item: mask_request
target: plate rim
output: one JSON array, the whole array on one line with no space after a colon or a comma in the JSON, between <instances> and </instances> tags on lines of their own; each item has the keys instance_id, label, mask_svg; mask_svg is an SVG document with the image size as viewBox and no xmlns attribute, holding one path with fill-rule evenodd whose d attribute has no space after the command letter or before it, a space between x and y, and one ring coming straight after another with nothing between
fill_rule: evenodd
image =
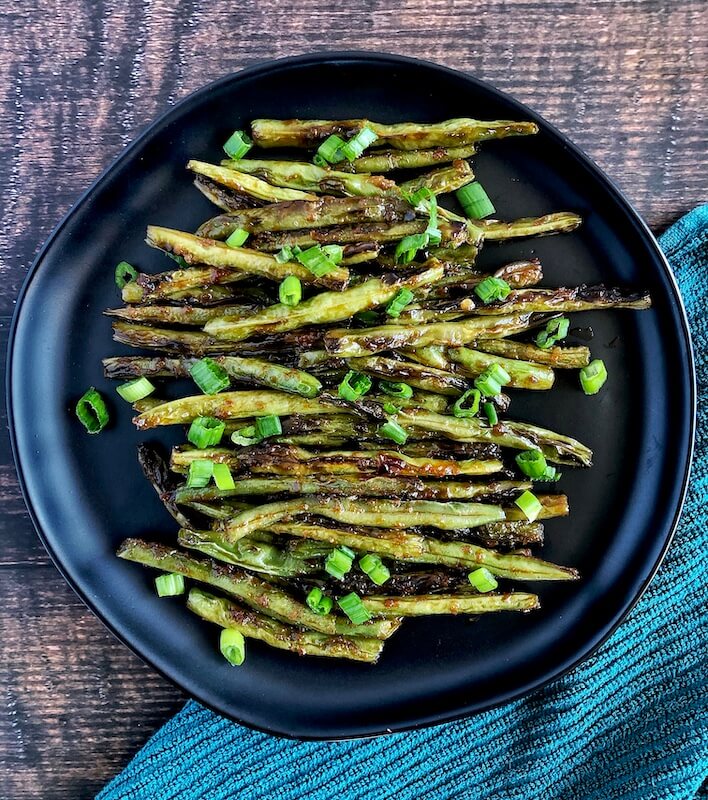
<instances>
[{"instance_id":1,"label":"plate rim","mask_svg":"<svg viewBox=\"0 0 708 800\"><path fill-rule=\"evenodd\" d=\"M323 50L298 55L263 60L235 72L231 72L194 90L145 125L144 129L109 163L71 205L47 237L34 258L18 293L9 331L6 359L5 394L11 452L23 500L37 535L55 567L82 602L113 635L142 661L186 695L219 715L250 729L281 738L298 741L343 741L370 738L420 729L456 721L500 707L535 692L566 675L599 650L616 631L643 596L665 558L677 530L687 495L695 450L697 395L695 360L691 333L683 300L674 274L652 231L624 194L591 157L546 119L513 96L478 77L433 61L379 51L339 50ZM676 306L685 347L689 380L688 397L689 410L687 452L678 498L671 523L658 557L634 597L596 641L560 669L478 708L463 707L455 711L438 713L421 721L405 722L369 732L330 736L293 734L284 730L253 724L219 708L193 690L186 690L182 684L129 642L100 611L77 582L73 580L57 557L40 525L28 491L19 455L13 408L13 371L15 339L25 297L48 251L59 234L103 181L157 130L169 122L171 117L180 115L184 107L215 90L240 79L298 66L334 62L382 62L394 65L425 67L465 81L523 109L529 118L541 121L546 131L583 166L598 177L657 257L668 283Z\"/></svg>"}]
</instances>

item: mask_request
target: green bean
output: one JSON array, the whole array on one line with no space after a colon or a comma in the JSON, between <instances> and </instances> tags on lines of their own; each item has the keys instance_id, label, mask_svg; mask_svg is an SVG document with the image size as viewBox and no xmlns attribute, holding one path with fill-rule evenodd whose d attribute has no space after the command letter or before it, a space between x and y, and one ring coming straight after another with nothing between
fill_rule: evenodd
<instances>
[{"instance_id":1,"label":"green bean","mask_svg":"<svg viewBox=\"0 0 708 800\"><path fill-rule=\"evenodd\" d=\"M107 309L103 313L108 316L139 323L159 323L169 325L201 326L213 318L224 316L237 317L243 317L252 314L260 309L260 305L255 304L223 305L207 307L202 307L195 305L164 305L126 306L121 308Z\"/></svg>"},{"instance_id":2,"label":"green bean","mask_svg":"<svg viewBox=\"0 0 708 800\"><path fill-rule=\"evenodd\" d=\"M335 134L346 136L367 127L377 134L376 146L386 146L399 150L417 150L423 148L448 147L458 147L489 139L503 138L508 136L536 134L539 126L532 122L519 122L503 120L493 121L482 121L466 118L459 118L432 124L411 123L383 124L364 119L355 119L334 121L326 120L285 120L257 119L252 122L252 136L257 146L265 148L286 147L315 148L330 135Z\"/></svg>"},{"instance_id":3,"label":"green bean","mask_svg":"<svg viewBox=\"0 0 708 800\"><path fill-rule=\"evenodd\" d=\"M361 599L364 606L371 614L387 617L412 617L445 614L477 614L502 611L529 611L540 607L537 595L520 592L502 594L486 594L426 595L402 597L390 596L367 596Z\"/></svg>"},{"instance_id":4,"label":"green bean","mask_svg":"<svg viewBox=\"0 0 708 800\"><path fill-rule=\"evenodd\" d=\"M226 160L221 163L225 168L255 175L276 186L321 193L327 195L362 196L375 196L386 195L399 196L400 191L394 182L382 176L365 174L354 174L322 168L310 163L283 161L267 161L251 159L244 159L237 161Z\"/></svg>"},{"instance_id":5,"label":"green bean","mask_svg":"<svg viewBox=\"0 0 708 800\"><path fill-rule=\"evenodd\" d=\"M590 361L590 349L584 346L568 347L554 346L546 349L542 349L533 344L520 343L509 339L483 339L475 341L474 346L477 350L511 359L517 359L550 366L557 368L581 368L588 365Z\"/></svg>"},{"instance_id":6,"label":"green bean","mask_svg":"<svg viewBox=\"0 0 708 800\"><path fill-rule=\"evenodd\" d=\"M523 218L508 222L496 220L477 220L476 224L482 227L484 239L488 241L498 240L496 241L569 232L575 230L582 222L581 217L571 212L558 212L536 217Z\"/></svg>"},{"instance_id":7,"label":"green bean","mask_svg":"<svg viewBox=\"0 0 708 800\"><path fill-rule=\"evenodd\" d=\"M488 368L495 364L503 368L508 374L511 379L508 387L535 390L549 390L553 385L555 376L552 369L531 362L509 359L462 347L448 348L448 355L452 362L458 365L461 372L472 377L478 376Z\"/></svg>"},{"instance_id":8,"label":"green bean","mask_svg":"<svg viewBox=\"0 0 708 800\"><path fill-rule=\"evenodd\" d=\"M278 304L267 308L248 317L231 318L227 315L210 319L203 328L206 333L217 338L239 341L260 333L276 333L293 330L310 325L319 325L346 320L355 313L376 307L388 302L404 287L411 290L434 283L444 274L443 266L435 262L429 262L426 269L422 272L392 281L378 278L372 278L359 285L340 292L322 292L294 307Z\"/></svg>"},{"instance_id":9,"label":"green bean","mask_svg":"<svg viewBox=\"0 0 708 800\"><path fill-rule=\"evenodd\" d=\"M310 193L294 189L280 188L251 175L229 168L218 166L195 160L190 160L186 167L196 174L204 176L238 193L270 203L275 203L293 200L315 200L316 196Z\"/></svg>"},{"instance_id":10,"label":"green bean","mask_svg":"<svg viewBox=\"0 0 708 800\"><path fill-rule=\"evenodd\" d=\"M266 386L270 388L297 394L310 398L318 396L322 386L319 380L306 372L274 363L253 358L243 358L231 356L217 356L212 359L226 370L230 378ZM123 379L142 376L151 377L172 377L183 378L190 377L190 370L197 361L192 358L164 358L116 357L103 360L105 377Z\"/></svg>"},{"instance_id":11,"label":"green bean","mask_svg":"<svg viewBox=\"0 0 708 800\"><path fill-rule=\"evenodd\" d=\"M328 331L324 339L326 349L332 354L347 357L363 356L379 352L407 347L423 347L436 344L450 346L462 345L480 338L493 338L509 336L526 329L531 321L531 316L521 314L482 319L474 318L459 322L439 323L411 326L392 324L360 330L338 329Z\"/></svg>"},{"instance_id":12,"label":"green bean","mask_svg":"<svg viewBox=\"0 0 708 800\"><path fill-rule=\"evenodd\" d=\"M221 215L207 221L197 230L197 235L220 240L227 238L235 229L244 229L253 234L281 231L318 228L345 224L373 222L389 224L413 220L416 212L404 199L392 196L356 197L338 198L324 196L311 201L298 200L271 204L260 208L243 210L239 212Z\"/></svg>"},{"instance_id":13,"label":"green bean","mask_svg":"<svg viewBox=\"0 0 708 800\"><path fill-rule=\"evenodd\" d=\"M415 526L430 526L443 530L452 530L472 527L505 519L504 511L498 506L478 503L445 502L417 500L407 501L384 499L367 500L359 499L316 497L287 500L263 505L240 513L230 520L220 524L219 530L226 541L234 541L255 531L265 529L279 521L292 519L299 516L315 514L347 524L399 529Z\"/></svg>"},{"instance_id":14,"label":"green bean","mask_svg":"<svg viewBox=\"0 0 708 800\"><path fill-rule=\"evenodd\" d=\"M438 147L431 149L426 149L404 151L400 150L373 150L365 153L360 157L351 162L343 162L337 165L338 170L360 173L383 173L400 169L421 168L468 158L476 153L477 147L473 143L459 147Z\"/></svg>"},{"instance_id":15,"label":"green bean","mask_svg":"<svg viewBox=\"0 0 708 800\"><path fill-rule=\"evenodd\" d=\"M422 188L426 188L436 195L454 192L474 180L474 173L468 162L462 159L457 159L447 166L424 174L400 184L400 188L404 195L412 194Z\"/></svg>"},{"instance_id":16,"label":"green bean","mask_svg":"<svg viewBox=\"0 0 708 800\"><path fill-rule=\"evenodd\" d=\"M428 391L455 397L460 395L469 388L469 382L460 376L448 371L425 366L407 361L403 361L376 356L371 357L353 358L347 360L348 365L358 371L390 381L402 382L414 387ZM301 356L301 360L306 360L307 352Z\"/></svg>"},{"instance_id":17,"label":"green bean","mask_svg":"<svg viewBox=\"0 0 708 800\"><path fill-rule=\"evenodd\" d=\"M188 263L204 264L221 269L233 270L243 274L257 274L279 282L289 275L297 276L301 281L335 289L344 289L348 282L350 274L346 268L338 267L319 277L297 262L280 263L273 257L255 250L239 247L231 247L221 242L201 238L188 233L156 226L148 226L147 243L152 246L182 256Z\"/></svg>"},{"instance_id":18,"label":"green bean","mask_svg":"<svg viewBox=\"0 0 708 800\"><path fill-rule=\"evenodd\" d=\"M648 292L635 292L614 288L608 288L603 285L587 286L583 285L578 287L547 289L528 289L512 291L504 300L485 305L478 297L470 297L459 300L459 309L466 313L497 315L495 314L534 312L566 313L571 312L610 309L645 309L651 307L651 300Z\"/></svg>"},{"instance_id":19,"label":"green bean","mask_svg":"<svg viewBox=\"0 0 708 800\"><path fill-rule=\"evenodd\" d=\"M377 661L383 646L382 642L376 639L360 637L332 636L312 631L302 631L289 625L285 625L255 612L244 608L231 601L210 594L197 588L190 590L187 601L187 607L199 616L224 628L239 630L244 637L259 639L276 648L290 651L303 655L315 655L347 659L372 663Z\"/></svg>"}]
</instances>

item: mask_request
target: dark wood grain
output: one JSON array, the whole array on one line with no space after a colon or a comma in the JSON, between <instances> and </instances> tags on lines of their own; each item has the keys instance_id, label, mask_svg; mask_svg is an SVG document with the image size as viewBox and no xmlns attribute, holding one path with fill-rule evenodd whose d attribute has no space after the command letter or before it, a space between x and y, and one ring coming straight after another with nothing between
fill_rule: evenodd
<instances>
[{"instance_id":1,"label":"dark wood grain","mask_svg":"<svg viewBox=\"0 0 708 800\"><path fill-rule=\"evenodd\" d=\"M265 59L323 49L384 50L433 60L482 77L538 110L582 147L617 182L653 228L659 230L706 197L707 148L705 110L708 105L708 4L703 0L484 0L351 0L346 4L323 4L318 0L225 2L221 0L78 0L70 5L44 0L4 2L0 22L0 172L2 176L0 246L0 334L3 349L16 295L37 249L71 204L101 170L161 111L204 83ZM182 703L181 695L118 643L79 602L50 562L33 531L14 475L7 436L0 441L0 611L2 710L0 714L0 798L88 798L125 763L146 737Z\"/></svg>"}]
</instances>

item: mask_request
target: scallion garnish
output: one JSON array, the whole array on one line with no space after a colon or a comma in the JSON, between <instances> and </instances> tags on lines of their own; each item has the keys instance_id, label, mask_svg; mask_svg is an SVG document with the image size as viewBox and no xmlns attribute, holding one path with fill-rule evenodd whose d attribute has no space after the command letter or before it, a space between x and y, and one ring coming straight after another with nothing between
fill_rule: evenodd
<instances>
[{"instance_id":1,"label":"scallion garnish","mask_svg":"<svg viewBox=\"0 0 708 800\"><path fill-rule=\"evenodd\" d=\"M501 388L511 382L511 378L507 372L499 364L495 363L489 366L485 371L474 380L474 386L485 396L498 396L501 392Z\"/></svg>"},{"instance_id":2,"label":"scallion garnish","mask_svg":"<svg viewBox=\"0 0 708 800\"><path fill-rule=\"evenodd\" d=\"M326 559L324 567L326 572L336 578L341 580L345 574L351 570L354 559L354 553L348 548L341 547L332 550Z\"/></svg>"},{"instance_id":3,"label":"scallion garnish","mask_svg":"<svg viewBox=\"0 0 708 800\"><path fill-rule=\"evenodd\" d=\"M496 301L503 300L508 296L511 291L510 285L503 279L491 276L481 281L474 289L475 294L486 304Z\"/></svg>"},{"instance_id":4,"label":"scallion garnish","mask_svg":"<svg viewBox=\"0 0 708 800\"><path fill-rule=\"evenodd\" d=\"M117 392L126 402L133 403L150 395L157 388L144 376L127 382L116 387Z\"/></svg>"},{"instance_id":5,"label":"scallion garnish","mask_svg":"<svg viewBox=\"0 0 708 800\"><path fill-rule=\"evenodd\" d=\"M391 440L398 444L403 444L407 441L408 435L404 429L393 419L389 419L378 428L378 433L382 436Z\"/></svg>"},{"instance_id":6,"label":"scallion garnish","mask_svg":"<svg viewBox=\"0 0 708 800\"><path fill-rule=\"evenodd\" d=\"M208 356L193 364L189 371L192 378L197 385L204 394L216 394L229 387L230 383L229 376L225 369Z\"/></svg>"},{"instance_id":7,"label":"scallion garnish","mask_svg":"<svg viewBox=\"0 0 708 800\"><path fill-rule=\"evenodd\" d=\"M189 267L189 265L182 255L177 254L169 252L166 252L166 255L171 259L177 263L180 267L184 269Z\"/></svg>"},{"instance_id":8,"label":"scallion garnish","mask_svg":"<svg viewBox=\"0 0 708 800\"><path fill-rule=\"evenodd\" d=\"M224 150L229 157L234 160L240 159L249 152L253 145L252 139L243 131L237 130L228 139L223 146Z\"/></svg>"},{"instance_id":9,"label":"scallion garnish","mask_svg":"<svg viewBox=\"0 0 708 800\"><path fill-rule=\"evenodd\" d=\"M414 298L413 292L407 288L402 288L388 304L386 308L386 315L395 318L399 317L404 308L412 302Z\"/></svg>"},{"instance_id":10,"label":"scallion garnish","mask_svg":"<svg viewBox=\"0 0 708 800\"><path fill-rule=\"evenodd\" d=\"M326 138L318 148L313 161L320 166L337 163L345 159L342 152L345 142L340 136L333 134Z\"/></svg>"},{"instance_id":11,"label":"scallion garnish","mask_svg":"<svg viewBox=\"0 0 708 800\"><path fill-rule=\"evenodd\" d=\"M370 620L372 616L363 604L361 598L353 592L343 597L338 599L337 602L341 609L354 624L362 624Z\"/></svg>"},{"instance_id":12,"label":"scallion garnish","mask_svg":"<svg viewBox=\"0 0 708 800\"><path fill-rule=\"evenodd\" d=\"M407 399L413 397L413 391L412 387L405 383L401 382L391 382L383 380L380 380L378 385L380 390L385 394L399 398Z\"/></svg>"},{"instance_id":13,"label":"scallion garnish","mask_svg":"<svg viewBox=\"0 0 708 800\"><path fill-rule=\"evenodd\" d=\"M138 276L138 272L132 265L125 261L120 261L115 268L115 282L118 288L122 290L127 283L135 281Z\"/></svg>"},{"instance_id":14,"label":"scallion garnish","mask_svg":"<svg viewBox=\"0 0 708 800\"><path fill-rule=\"evenodd\" d=\"M407 235L398 244L395 251L395 261L399 264L405 265L411 263L415 258L418 251L426 247L429 240L426 233Z\"/></svg>"},{"instance_id":15,"label":"scallion garnish","mask_svg":"<svg viewBox=\"0 0 708 800\"><path fill-rule=\"evenodd\" d=\"M293 248L287 245L284 245L279 252L274 255L275 260L279 263L286 263L292 260L294 256Z\"/></svg>"},{"instance_id":16,"label":"scallion garnish","mask_svg":"<svg viewBox=\"0 0 708 800\"><path fill-rule=\"evenodd\" d=\"M595 359L588 365L580 370L579 376L582 389L586 395L593 395L597 393L607 380L608 374L604 362L600 359Z\"/></svg>"},{"instance_id":17,"label":"scallion garnish","mask_svg":"<svg viewBox=\"0 0 708 800\"><path fill-rule=\"evenodd\" d=\"M523 513L530 522L534 522L543 510L543 506L536 496L531 492L527 490L522 493L515 501L515 505L520 508Z\"/></svg>"},{"instance_id":18,"label":"scallion garnish","mask_svg":"<svg viewBox=\"0 0 708 800\"><path fill-rule=\"evenodd\" d=\"M213 476L214 482L219 490L231 490L235 488L235 484L230 469L227 464L221 463L213 463Z\"/></svg>"},{"instance_id":19,"label":"scallion garnish","mask_svg":"<svg viewBox=\"0 0 708 800\"><path fill-rule=\"evenodd\" d=\"M245 639L243 635L240 631L233 629L223 629L220 634L220 652L229 663L234 666L239 666L243 664L245 659Z\"/></svg>"},{"instance_id":20,"label":"scallion garnish","mask_svg":"<svg viewBox=\"0 0 708 800\"><path fill-rule=\"evenodd\" d=\"M355 401L365 394L371 389L372 381L368 375L350 370L338 386L338 392L339 396L346 400Z\"/></svg>"},{"instance_id":21,"label":"scallion garnish","mask_svg":"<svg viewBox=\"0 0 708 800\"><path fill-rule=\"evenodd\" d=\"M255 423L256 435L261 439L279 435L282 433L282 427L280 419L277 415L268 415L256 418Z\"/></svg>"},{"instance_id":22,"label":"scallion garnish","mask_svg":"<svg viewBox=\"0 0 708 800\"><path fill-rule=\"evenodd\" d=\"M296 254L293 250L295 256L298 261L317 277L321 277L336 269L337 265L331 260L319 245L315 245Z\"/></svg>"},{"instance_id":23,"label":"scallion garnish","mask_svg":"<svg viewBox=\"0 0 708 800\"><path fill-rule=\"evenodd\" d=\"M359 565L363 572L377 585L383 585L390 577L390 571L383 563L379 556L372 554L368 554L359 559Z\"/></svg>"},{"instance_id":24,"label":"scallion garnish","mask_svg":"<svg viewBox=\"0 0 708 800\"><path fill-rule=\"evenodd\" d=\"M339 245L331 244L333 245L325 245L321 247L322 251L335 265L339 265L343 259L344 255L344 248Z\"/></svg>"},{"instance_id":25,"label":"scallion garnish","mask_svg":"<svg viewBox=\"0 0 708 800\"><path fill-rule=\"evenodd\" d=\"M524 475L533 479L540 479L545 474L547 467L547 463L545 457L541 451L535 450L529 450L518 453L515 457L516 464Z\"/></svg>"},{"instance_id":26,"label":"scallion garnish","mask_svg":"<svg viewBox=\"0 0 708 800\"><path fill-rule=\"evenodd\" d=\"M213 475L214 462L206 459L196 459L190 462L187 481L187 488L202 488L208 485Z\"/></svg>"},{"instance_id":27,"label":"scallion garnish","mask_svg":"<svg viewBox=\"0 0 708 800\"><path fill-rule=\"evenodd\" d=\"M159 576L155 579L155 585L157 593L159 597L175 596L183 594L185 590L184 576L177 573L167 573Z\"/></svg>"},{"instance_id":28,"label":"scallion garnish","mask_svg":"<svg viewBox=\"0 0 708 800\"><path fill-rule=\"evenodd\" d=\"M482 219L494 213L495 209L492 203L484 189L478 182L473 182L456 191L456 196L463 208L465 214L468 218L475 219Z\"/></svg>"},{"instance_id":29,"label":"scallion garnish","mask_svg":"<svg viewBox=\"0 0 708 800\"><path fill-rule=\"evenodd\" d=\"M365 127L357 133L340 147L341 154L350 162L361 156L366 148L378 139L378 135L368 127Z\"/></svg>"},{"instance_id":30,"label":"scallion garnish","mask_svg":"<svg viewBox=\"0 0 708 800\"><path fill-rule=\"evenodd\" d=\"M453 416L461 418L470 417L474 416L478 413L481 396L481 392L477 389L468 389L453 405L452 410Z\"/></svg>"},{"instance_id":31,"label":"scallion garnish","mask_svg":"<svg viewBox=\"0 0 708 800\"><path fill-rule=\"evenodd\" d=\"M198 448L202 449L219 444L223 435L225 428L225 422L212 417L197 417L191 424L187 434L188 440Z\"/></svg>"},{"instance_id":32,"label":"scallion garnish","mask_svg":"<svg viewBox=\"0 0 708 800\"><path fill-rule=\"evenodd\" d=\"M291 307L297 306L302 298L302 288L300 280L295 275L288 275L281 283L279 287L279 299L281 304Z\"/></svg>"},{"instance_id":33,"label":"scallion garnish","mask_svg":"<svg viewBox=\"0 0 708 800\"><path fill-rule=\"evenodd\" d=\"M491 591L497 588L498 584L494 576L487 568L481 567L469 573L468 578L471 585L475 587L478 591L483 593Z\"/></svg>"},{"instance_id":34,"label":"scallion garnish","mask_svg":"<svg viewBox=\"0 0 708 800\"><path fill-rule=\"evenodd\" d=\"M90 387L77 402L75 410L76 416L90 434L96 434L103 430L109 421L109 415L104 401L102 397L94 387Z\"/></svg>"},{"instance_id":35,"label":"scallion garnish","mask_svg":"<svg viewBox=\"0 0 708 800\"><path fill-rule=\"evenodd\" d=\"M249 237L249 232L241 228L238 228L229 235L225 241L225 244L230 247L235 248L241 247Z\"/></svg>"},{"instance_id":36,"label":"scallion garnish","mask_svg":"<svg viewBox=\"0 0 708 800\"><path fill-rule=\"evenodd\" d=\"M313 587L308 593L306 597L306 603L311 610L316 614L323 616L329 614L331 611L333 606L333 602L332 598L325 595L319 587Z\"/></svg>"},{"instance_id":37,"label":"scallion garnish","mask_svg":"<svg viewBox=\"0 0 708 800\"><path fill-rule=\"evenodd\" d=\"M567 336L569 328L569 318L562 317L550 320L546 325L545 329L538 334L535 339L535 344L542 349L548 349Z\"/></svg>"},{"instance_id":38,"label":"scallion garnish","mask_svg":"<svg viewBox=\"0 0 708 800\"><path fill-rule=\"evenodd\" d=\"M495 426L498 422L498 416L496 408L492 402L485 402L483 405L483 410L490 426Z\"/></svg>"},{"instance_id":39,"label":"scallion garnish","mask_svg":"<svg viewBox=\"0 0 708 800\"><path fill-rule=\"evenodd\" d=\"M233 432L230 437L232 442L240 446L251 446L260 442L261 438L257 433L255 425L250 425L239 429Z\"/></svg>"}]
</instances>

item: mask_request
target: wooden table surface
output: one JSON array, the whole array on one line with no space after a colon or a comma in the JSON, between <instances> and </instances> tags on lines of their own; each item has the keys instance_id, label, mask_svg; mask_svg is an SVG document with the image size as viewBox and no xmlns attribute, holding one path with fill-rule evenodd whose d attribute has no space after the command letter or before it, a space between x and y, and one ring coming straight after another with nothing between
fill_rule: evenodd
<instances>
[{"instance_id":1,"label":"wooden table surface","mask_svg":"<svg viewBox=\"0 0 708 800\"><path fill-rule=\"evenodd\" d=\"M659 231L706 197L707 152L705 110L708 106L708 4L703 0L353 0L342 5L317 2L165 0L13 0L0 4L0 157L2 224L0 231L0 335L5 339L19 288L39 246L79 194L161 111L208 81L266 59L329 49L383 50L433 60L483 78L539 111L575 141L616 181L654 230ZM181 706L185 697L115 640L66 585L38 541L23 505L6 436L0 442L0 621L2 706L0 712L0 798L89 798L125 763L157 727Z\"/></svg>"}]
</instances>

